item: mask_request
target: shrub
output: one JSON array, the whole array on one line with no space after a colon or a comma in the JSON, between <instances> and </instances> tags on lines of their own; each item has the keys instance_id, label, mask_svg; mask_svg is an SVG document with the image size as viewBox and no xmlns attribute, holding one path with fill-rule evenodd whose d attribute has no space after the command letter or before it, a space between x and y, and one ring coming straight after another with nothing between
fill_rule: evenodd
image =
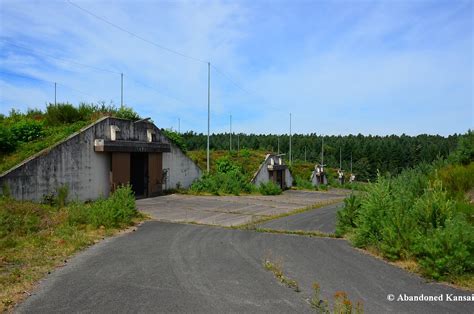
<instances>
[{"instance_id":1,"label":"shrub","mask_svg":"<svg viewBox=\"0 0 474 314\"><path fill-rule=\"evenodd\" d=\"M37 121L33 120L22 120L16 123L11 127L11 131L13 136L16 141L24 142L28 142L34 140L43 136L43 126L42 122Z\"/></svg>"},{"instance_id":2,"label":"shrub","mask_svg":"<svg viewBox=\"0 0 474 314\"><path fill-rule=\"evenodd\" d=\"M348 231L356 227L356 220L358 216L361 205L360 199L352 193L351 195L344 200L344 207L337 212L337 219L336 233L339 237L344 234Z\"/></svg>"},{"instance_id":3,"label":"shrub","mask_svg":"<svg viewBox=\"0 0 474 314\"><path fill-rule=\"evenodd\" d=\"M47 107L45 117L46 115L46 120L49 125L69 124L85 119L81 115L77 108L75 108L72 104L66 103L61 103L57 104L49 104Z\"/></svg>"},{"instance_id":4,"label":"shrub","mask_svg":"<svg viewBox=\"0 0 474 314\"><path fill-rule=\"evenodd\" d=\"M251 154L249 149L244 149L246 148L242 149L239 152L240 156L244 157L245 158L249 158Z\"/></svg>"},{"instance_id":5,"label":"shrub","mask_svg":"<svg viewBox=\"0 0 474 314\"><path fill-rule=\"evenodd\" d=\"M0 153L6 153L14 151L18 144L9 128L2 124L0 124Z\"/></svg>"},{"instance_id":6,"label":"shrub","mask_svg":"<svg viewBox=\"0 0 474 314\"><path fill-rule=\"evenodd\" d=\"M232 162L228 156L224 156L216 160L216 164L217 172L225 174L235 172L241 172L241 168L236 164Z\"/></svg>"},{"instance_id":7,"label":"shrub","mask_svg":"<svg viewBox=\"0 0 474 314\"><path fill-rule=\"evenodd\" d=\"M184 153L185 151L186 153L187 149L186 143L183 137L178 133L172 130L168 129L164 129L163 132L166 137L173 143L179 147Z\"/></svg>"},{"instance_id":8,"label":"shrub","mask_svg":"<svg viewBox=\"0 0 474 314\"><path fill-rule=\"evenodd\" d=\"M253 185L247 181L246 177L239 171L231 171L233 172L225 173L207 174L203 175L200 179L194 182L190 189L193 192L204 192L211 193L215 195L224 194L229 194L240 195L242 192L247 193L251 193L254 189Z\"/></svg>"},{"instance_id":9,"label":"shrub","mask_svg":"<svg viewBox=\"0 0 474 314\"><path fill-rule=\"evenodd\" d=\"M418 245L416 249L420 264L425 274L436 279L442 279L447 276L452 275L460 275L474 271L474 230L473 226L467 223L460 215L451 219L447 219L444 227L439 227L430 230L424 237L419 239Z\"/></svg>"},{"instance_id":10,"label":"shrub","mask_svg":"<svg viewBox=\"0 0 474 314\"><path fill-rule=\"evenodd\" d=\"M469 163L471 164L465 165L449 165L442 168L437 173L439 178L443 183L443 185L450 194L450 195L454 197L458 197L462 198L464 195L464 193L468 191L474 187L474 162Z\"/></svg>"},{"instance_id":11,"label":"shrub","mask_svg":"<svg viewBox=\"0 0 474 314\"><path fill-rule=\"evenodd\" d=\"M302 179L301 177L297 176L295 176L295 184L298 189L307 189L311 190L314 188L312 184L309 180Z\"/></svg>"},{"instance_id":12,"label":"shrub","mask_svg":"<svg viewBox=\"0 0 474 314\"><path fill-rule=\"evenodd\" d=\"M102 226L107 227L118 227L123 224L127 225L131 224L132 220L137 214L134 195L130 185L126 185L118 188L108 199L100 199L90 205L88 212L88 217L89 223L96 227Z\"/></svg>"},{"instance_id":13,"label":"shrub","mask_svg":"<svg viewBox=\"0 0 474 314\"><path fill-rule=\"evenodd\" d=\"M120 118L127 119L135 121L140 119L140 116L130 107L123 105L117 110L116 111L114 114L115 117Z\"/></svg>"},{"instance_id":14,"label":"shrub","mask_svg":"<svg viewBox=\"0 0 474 314\"><path fill-rule=\"evenodd\" d=\"M271 181L270 181L266 183L261 183L258 189L261 194L264 195L278 195L282 194L282 189L278 185Z\"/></svg>"},{"instance_id":15,"label":"shrub","mask_svg":"<svg viewBox=\"0 0 474 314\"><path fill-rule=\"evenodd\" d=\"M439 177L443 177L453 191L460 191L466 189L467 184L461 174L467 173L466 169L452 170L462 166L453 166L445 167L447 174L436 176L436 168L445 166L444 162L438 162L431 165L421 164L413 169L407 170L396 177L378 176L377 181L367 185L367 193L357 197L351 196L345 200L345 208L337 213L337 234L343 234L352 229L354 234L353 241L356 246L365 247L374 247L384 256L392 260L417 258L420 268L426 275L438 279L453 275L458 275L473 271L474 262L472 249L474 241L474 234L472 222L473 207L464 200L454 198L448 193ZM360 205L356 202L360 197Z\"/></svg>"}]
</instances>

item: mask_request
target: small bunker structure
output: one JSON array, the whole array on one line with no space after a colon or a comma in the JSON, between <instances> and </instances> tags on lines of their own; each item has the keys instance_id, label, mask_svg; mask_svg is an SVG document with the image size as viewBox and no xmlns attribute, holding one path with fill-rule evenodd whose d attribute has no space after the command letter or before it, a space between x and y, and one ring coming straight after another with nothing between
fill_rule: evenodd
<instances>
[{"instance_id":1,"label":"small bunker structure","mask_svg":"<svg viewBox=\"0 0 474 314\"><path fill-rule=\"evenodd\" d=\"M316 164L318 165L315 165L315 170L313 171L310 179L313 185L313 186L317 186L321 184L327 185L327 177L324 170L324 165L320 164Z\"/></svg>"},{"instance_id":2,"label":"small bunker structure","mask_svg":"<svg viewBox=\"0 0 474 314\"><path fill-rule=\"evenodd\" d=\"M267 154L264 161L260 166L253 178L251 182L257 186L262 183L266 183L271 181L278 185L282 189L286 189L292 186L293 178L290 171L280 155L272 154Z\"/></svg>"},{"instance_id":3,"label":"small bunker structure","mask_svg":"<svg viewBox=\"0 0 474 314\"><path fill-rule=\"evenodd\" d=\"M125 184L130 183L137 197L148 197L160 195L163 191L180 187L189 187L193 181L201 176L201 171L195 163L176 145L163 135L160 129L147 119L137 121L108 117L104 117L79 131L55 145L40 152L0 175L0 186L8 185L14 198L21 200L29 200L40 201L44 196L55 192L60 186L67 186L69 191L69 198L82 201L93 200L107 196L119 186Z\"/></svg>"}]
</instances>

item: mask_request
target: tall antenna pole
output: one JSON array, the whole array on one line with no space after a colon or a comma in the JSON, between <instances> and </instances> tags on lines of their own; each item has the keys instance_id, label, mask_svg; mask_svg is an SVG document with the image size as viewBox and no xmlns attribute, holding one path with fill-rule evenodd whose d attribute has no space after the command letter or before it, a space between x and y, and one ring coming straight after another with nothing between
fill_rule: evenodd
<instances>
[{"instance_id":1,"label":"tall antenna pole","mask_svg":"<svg viewBox=\"0 0 474 314\"><path fill-rule=\"evenodd\" d=\"M209 155L210 137L210 62L208 62L208 119L207 138L207 170L208 174L210 170L210 159Z\"/></svg>"},{"instance_id":2,"label":"tall antenna pole","mask_svg":"<svg viewBox=\"0 0 474 314\"><path fill-rule=\"evenodd\" d=\"M54 86L55 95L54 98L54 103L56 106L57 102L57 84L55 81Z\"/></svg>"},{"instance_id":3,"label":"tall antenna pole","mask_svg":"<svg viewBox=\"0 0 474 314\"><path fill-rule=\"evenodd\" d=\"M232 151L232 115L230 115L230 151Z\"/></svg>"},{"instance_id":4,"label":"tall antenna pole","mask_svg":"<svg viewBox=\"0 0 474 314\"><path fill-rule=\"evenodd\" d=\"M121 73L121 106L122 108L124 104L123 103L123 73Z\"/></svg>"},{"instance_id":5,"label":"tall antenna pole","mask_svg":"<svg viewBox=\"0 0 474 314\"><path fill-rule=\"evenodd\" d=\"M292 160L292 136L291 123L292 121L291 116L292 116L290 112L290 129L289 146L289 162L291 166Z\"/></svg>"}]
</instances>

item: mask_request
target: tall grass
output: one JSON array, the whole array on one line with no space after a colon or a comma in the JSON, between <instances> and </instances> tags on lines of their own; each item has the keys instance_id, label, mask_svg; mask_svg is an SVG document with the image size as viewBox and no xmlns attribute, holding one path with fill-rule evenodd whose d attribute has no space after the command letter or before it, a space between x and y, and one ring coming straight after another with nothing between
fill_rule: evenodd
<instances>
[{"instance_id":1,"label":"tall grass","mask_svg":"<svg viewBox=\"0 0 474 314\"><path fill-rule=\"evenodd\" d=\"M8 191L3 191L0 202L0 311L7 311L33 286L34 282L40 279L46 273L64 261L72 253L91 244L108 234L114 233L117 229L131 224L133 219L138 216L135 206L135 200L130 187L126 186L118 189L107 199L94 202L89 204L77 203L66 204L62 206L15 201L9 198ZM65 191L58 194L66 195Z\"/></svg>"}]
</instances>

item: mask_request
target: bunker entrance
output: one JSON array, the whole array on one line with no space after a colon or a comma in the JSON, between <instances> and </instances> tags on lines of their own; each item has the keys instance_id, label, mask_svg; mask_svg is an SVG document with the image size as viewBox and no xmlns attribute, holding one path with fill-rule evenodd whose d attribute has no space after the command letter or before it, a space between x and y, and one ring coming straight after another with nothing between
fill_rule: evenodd
<instances>
[{"instance_id":1,"label":"bunker entrance","mask_svg":"<svg viewBox=\"0 0 474 314\"><path fill-rule=\"evenodd\" d=\"M272 170L274 171L269 171L269 177L271 181L272 181L282 189L286 188L285 187L285 177L284 170Z\"/></svg>"},{"instance_id":2,"label":"bunker entrance","mask_svg":"<svg viewBox=\"0 0 474 314\"><path fill-rule=\"evenodd\" d=\"M130 183L134 192L136 197L144 197L148 196L148 153L131 153L130 160Z\"/></svg>"}]
</instances>

